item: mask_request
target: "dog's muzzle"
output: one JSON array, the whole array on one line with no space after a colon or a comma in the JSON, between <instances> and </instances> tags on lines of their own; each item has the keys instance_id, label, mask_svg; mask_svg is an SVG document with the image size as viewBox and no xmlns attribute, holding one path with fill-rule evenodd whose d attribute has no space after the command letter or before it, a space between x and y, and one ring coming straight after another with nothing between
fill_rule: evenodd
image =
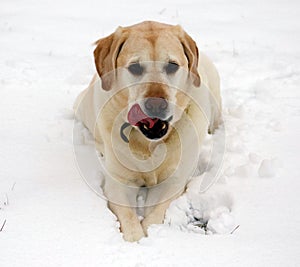
<instances>
[{"instance_id":1,"label":"dog's muzzle","mask_svg":"<svg viewBox=\"0 0 300 267\"><path fill-rule=\"evenodd\" d=\"M130 125L137 126L144 135L146 137L150 139L155 140L159 139L166 135L168 131L169 127L169 123L172 119L172 116L166 118L167 115L168 103L167 101L161 98L147 98L144 103L144 107L145 113L142 109L139 104L134 104L129 111L127 118L129 123L124 124L121 129L121 137L122 135L122 128L124 129Z\"/></svg>"}]
</instances>

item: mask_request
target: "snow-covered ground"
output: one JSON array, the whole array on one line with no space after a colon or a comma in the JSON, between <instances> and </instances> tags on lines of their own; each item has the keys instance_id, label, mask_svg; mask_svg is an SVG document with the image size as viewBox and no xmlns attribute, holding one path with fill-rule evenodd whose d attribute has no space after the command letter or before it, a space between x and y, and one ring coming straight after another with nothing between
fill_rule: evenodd
<instances>
[{"instance_id":1,"label":"snow-covered ground","mask_svg":"<svg viewBox=\"0 0 300 267\"><path fill-rule=\"evenodd\" d=\"M120 2L87 0L83 1L62 0L58 1L2 0L0 4L0 160L0 266L216 266L300 266L300 218L299 197L300 176L298 159L300 126L300 44L299 1L218 1L166 0L147 1L129 0ZM181 24L197 42L200 49L210 56L221 74L226 132L226 152L218 183L205 194L198 192L199 177L190 183L188 192L172 204L167 213L165 224L151 227L149 236L138 243L127 243L122 239L115 216L107 209L105 200L96 195L85 183L78 171L74 157L72 139L73 122L71 108L78 93L86 87L93 74L92 42L110 33L119 25L128 25L148 19L175 24ZM195 223L207 222L207 236Z\"/></svg>"}]
</instances>

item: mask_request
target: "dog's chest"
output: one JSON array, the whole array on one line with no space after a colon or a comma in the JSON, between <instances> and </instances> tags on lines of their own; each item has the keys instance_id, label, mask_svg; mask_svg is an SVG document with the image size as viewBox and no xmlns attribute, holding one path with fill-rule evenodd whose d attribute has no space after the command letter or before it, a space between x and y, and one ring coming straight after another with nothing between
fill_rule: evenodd
<instances>
[{"instance_id":1,"label":"dog's chest","mask_svg":"<svg viewBox=\"0 0 300 267\"><path fill-rule=\"evenodd\" d=\"M134 142L130 143L129 146L131 154L131 157L127 157L135 167L137 172L135 174L138 178L137 184L142 185L148 186L152 186L160 183L172 175L178 165L180 158L181 153L179 148L177 146L174 150L174 141L174 137L170 136L170 140L166 140L163 142L149 142L145 143L143 140L141 143L137 137Z\"/></svg>"}]
</instances>

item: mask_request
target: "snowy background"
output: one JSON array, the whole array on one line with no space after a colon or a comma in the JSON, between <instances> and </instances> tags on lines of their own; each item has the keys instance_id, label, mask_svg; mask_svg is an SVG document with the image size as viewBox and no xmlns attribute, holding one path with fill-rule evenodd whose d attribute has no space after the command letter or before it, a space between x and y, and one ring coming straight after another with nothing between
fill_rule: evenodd
<instances>
[{"instance_id":1,"label":"snowy background","mask_svg":"<svg viewBox=\"0 0 300 267\"><path fill-rule=\"evenodd\" d=\"M0 7L0 185L0 266L137 266L300 266L300 260L300 187L299 157L300 111L300 38L299 1L239 1L201 0L147 1L129 0L118 3L114 1L73 1L69 0L53 1L48 0L34 1L1 0ZM226 131L226 153L218 184L204 195L197 192L197 178L190 184L188 193L173 203L167 213L166 224L151 227L149 236L138 243L125 243L119 231L115 216L107 209L105 200L97 196L85 183L77 170L73 152L72 136L73 122L71 110L75 98L88 84L95 70L92 55L92 42L114 31L118 25L129 25L148 19L180 25L197 41L200 50L205 52L215 63L221 75ZM206 223L207 235L196 223Z\"/></svg>"}]
</instances>

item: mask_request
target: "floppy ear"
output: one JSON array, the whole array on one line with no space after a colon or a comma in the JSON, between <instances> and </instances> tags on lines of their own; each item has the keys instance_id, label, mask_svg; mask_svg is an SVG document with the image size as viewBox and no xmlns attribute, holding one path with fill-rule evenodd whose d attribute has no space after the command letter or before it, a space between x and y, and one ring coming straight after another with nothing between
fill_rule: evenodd
<instances>
[{"instance_id":1,"label":"floppy ear","mask_svg":"<svg viewBox=\"0 0 300 267\"><path fill-rule=\"evenodd\" d=\"M98 40L95 43L97 46L94 52L94 58L97 71L101 79L102 83L102 88L105 90L111 90L116 74L117 62L117 58L125 41L125 37L122 33L123 30L120 26L115 32L107 37Z\"/></svg>"},{"instance_id":2,"label":"floppy ear","mask_svg":"<svg viewBox=\"0 0 300 267\"><path fill-rule=\"evenodd\" d=\"M180 26L175 26L180 29L181 33L179 38L183 47L184 51L185 54L188 60L188 64L189 70L192 74L192 76L193 84L197 87L199 87L201 83L201 80L198 72L198 68L199 54L197 46L195 42Z\"/></svg>"}]
</instances>

